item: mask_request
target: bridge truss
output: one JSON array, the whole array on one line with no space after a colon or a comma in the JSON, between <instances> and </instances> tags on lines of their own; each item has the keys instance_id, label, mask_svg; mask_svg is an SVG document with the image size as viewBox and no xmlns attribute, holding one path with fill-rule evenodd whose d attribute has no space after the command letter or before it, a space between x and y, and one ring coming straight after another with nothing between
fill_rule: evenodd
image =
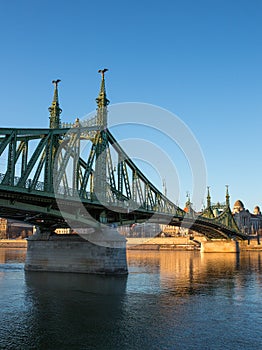
<instances>
[{"instance_id":1,"label":"bridge truss","mask_svg":"<svg viewBox=\"0 0 262 350\"><path fill-rule=\"evenodd\" d=\"M117 142L107 127L107 106L109 102L106 97L104 77L105 70L103 70L100 92L96 100L98 106L96 116L90 120L81 124L78 119L69 127L61 127L60 116L61 110L59 106L57 86L60 80L52 81L55 85L54 96L50 110L50 127L46 129L18 129L0 128L0 216L24 221L52 231L59 227L84 226L98 227L102 224L128 224L147 221L157 223L170 224L175 226L188 225L210 238L229 238L236 237L244 239L233 219L228 205L226 211L218 217L213 217L209 207L202 215L196 217L194 213L187 213L173 203L152 184L129 157Z\"/></svg>"},{"instance_id":2,"label":"bridge truss","mask_svg":"<svg viewBox=\"0 0 262 350\"><path fill-rule=\"evenodd\" d=\"M69 129L0 129L0 152L1 166L0 183L1 197L10 201L11 217L16 216L13 212L17 210L17 217L22 214L14 204L22 200L21 210L32 203L38 202L37 209L47 210L48 219L36 212L36 218L31 216L26 220L33 223L39 223L42 219L44 224L50 221L51 215L60 216L57 212L61 209L57 203L61 204L68 213L68 217L76 216L85 218L85 209L98 222L104 221L114 223L143 221L155 215L165 221L175 215L183 217L183 211L162 194L143 174L118 144L109 130L97 130L97 127L84 127L79 126ZM57 225L61 227L61 220L58 220ZM79 206L79 202L84 205Z\"/></svg>"}]
</instances>

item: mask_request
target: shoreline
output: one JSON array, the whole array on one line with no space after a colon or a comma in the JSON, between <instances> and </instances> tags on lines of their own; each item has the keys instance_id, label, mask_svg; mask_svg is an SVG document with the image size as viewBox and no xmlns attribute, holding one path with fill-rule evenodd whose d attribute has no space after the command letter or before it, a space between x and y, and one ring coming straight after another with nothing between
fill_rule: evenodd
<instances>
[{"instance_id":1,"label":"shoreline","mask_svg":"<svg viewBox=\"0 0 262 350\"><path fill-rule=\"evenodd\" d=\"M200 239L194 240L189 237L155 237L153 238L127 238L127 250L172 250L176 251L180 250L187 251L200 250L201 240L203 240L203 237L196 237Z\"/></svg>"},{"instance_id":2,"label":"shoreline","mask_svg":"<svg viewBox=\"0 0 262 350\"><path fill-rule=\"evenodd\" d=\"M185 251L200 251L201 247L201 242L206 242L205 237L198 236L193 239L190 237L165 237L147 238L149 239L141 238L127 238L127 242L126 247L127 250L162 250L169 250L176 251L180 250ZM20 248L27 249L27 239L18 239L14 240L2 239L0 242L0 248ZM240 241L240 249L243 251L262 251L262 241L259 245L255 237L249 241Z\"/></svg>"},{"instance_id":3,"label":"shoreline","mask_svg":"<svg viewBox=\"0 0 262 350\"><path fill-rule=\"evenodd\" d=\"M191 237L162 237L150 238L146 240L145 238L127 238L127 250L160 250L158 251L166 250L179 251L177 250L188 251L201 251L201 245L209 242L204 236L197 236L193 238ZM260 244L258 244L257 237L254 237L249 240L243 241L239 241L239 251L262 251L262 239ZM217 240L218 245L220 240ZM213 242L217 242L214 239Z\"/></svg>"},{"instance_id":4,"label":"shoreline","mask_svg":"<svg viewBox=\"0 0 262 350\"><path fill-rule=\"evenodd\" d=\"M27 240L25 239L10 240L6 239L2 239L1 241L0 239L0 248L27 248Z\"/></svg>"}]
</instances>

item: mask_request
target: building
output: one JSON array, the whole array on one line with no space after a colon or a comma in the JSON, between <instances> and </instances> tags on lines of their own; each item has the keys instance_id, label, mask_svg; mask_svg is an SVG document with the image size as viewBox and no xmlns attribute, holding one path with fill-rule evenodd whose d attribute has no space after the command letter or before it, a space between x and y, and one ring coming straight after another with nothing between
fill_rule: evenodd
<instances>
[{"instance_id":1,"label":"building","mask_svg":"<svg viewBox=\"0 0 262 350\"><path fill-rule=\"evenodd\" d=\"M16 239L18 238L23 239L28 237L33 234L33 226L24 222L17 221L9 219L0 218L0 239Z\"/></svg>"},{"instance_id":2,"label":"building","mask_svg":"<svg viewBox=\"0 0 262 350\"><path fill-rule=\"evenodd\" d=\"M0 219L0 239L2 239L6 238L7 226L7 219L1 218Z\"/></svg>"},{"instance_id":3,"label":"building","mask_svg":"<svg viewBox=\"0 0 262 350\"><path fill-rule=\"evenodd\" d=\"M253 213L252 215L251 213L251 232L254 234L262 233L262 217L261 212L259 206L255 206Z\"/></svg>"},{"instance_id":4,"label":"building","mask_svg":"<svg viewBox=\"0 0 262 350\"><path fill-rule=\"evenodd\" d=\"M243 233L250 234L256 234L261 233L262 229L262 217L260 209L258 206L255 207L253 213L250 213L248 209L244 209L246 208L241 200L237 200L234 205L232 213L237 224L239 228Z\"/></svg>"}]
</instances>

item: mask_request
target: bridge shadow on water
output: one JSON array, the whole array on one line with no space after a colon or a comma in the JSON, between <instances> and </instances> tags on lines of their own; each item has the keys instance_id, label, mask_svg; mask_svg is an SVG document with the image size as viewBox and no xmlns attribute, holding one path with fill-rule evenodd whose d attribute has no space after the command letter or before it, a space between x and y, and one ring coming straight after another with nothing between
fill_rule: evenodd
<instances>
[{"instance_id":1,"label":"bridge shadow on water","mask_svg":"<svg viewBox=\"0 0 262 350\"><path fill-rule=\"evenodd\" d=\"M102 295L104 294L109 295L120 295L125 294L127 277L123 276L110 276L83 274L78 273L44 272L25 271L25 280L28 287L35 292L40 291L42 292L47 291L50 293L76 293L81 291L81 293L89 295L95 294Z\"/></svg>"},{"instance_id":2,"label":"bridge shadow on water","mask_svg":"<svg viewBox=\"0 0 262 350\"><path fill-rule=\"evenodd\" d=\"M106 338L116 333L118 328L118 324L122 319L123 311L122 307L125 296L127 277L103 276L80 274L37 272L25 272L25 281L27 289L26 296L27 300L32 306L32 311L27 341L28 349L33 343L34 349L80 349L107 348L106 344L111 340ZM103 335L101 338L101 331Z\"/></svg>"}]
</instances>

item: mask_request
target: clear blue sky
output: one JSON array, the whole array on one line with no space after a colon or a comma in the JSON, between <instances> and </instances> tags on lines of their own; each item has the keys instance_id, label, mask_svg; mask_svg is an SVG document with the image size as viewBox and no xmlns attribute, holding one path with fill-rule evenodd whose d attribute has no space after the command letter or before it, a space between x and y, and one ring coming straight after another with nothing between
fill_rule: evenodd
<instances>
[{"instance_id":1,"label":"clear blue sky","mask_svg":"<svg viewBox=\"0 0 262 350\"><path fill-rule=\"evenodd\" d=\"M262 0L219 0L105 1L69 1L1 0L0 5L0 30L1 44L0 69L1 127L46 127L48 123L48 111L53 91L51 81L58 78L62 80L59 91L63 120L71 121L93 110L100 82L97 70L104 67L111 69L107 75L107 92L111 103L128 102L146 102L165 108L179 116L190 128L201 145L207 165L208 183L211 187L212 201L224 201L224 184L230 184L231 204L239 197L251 211L256 204L262 206L261 176L262 172L261 146L262 112ZM187 187L183 185L182 201Z\"/></svg>"}]
</instances>

